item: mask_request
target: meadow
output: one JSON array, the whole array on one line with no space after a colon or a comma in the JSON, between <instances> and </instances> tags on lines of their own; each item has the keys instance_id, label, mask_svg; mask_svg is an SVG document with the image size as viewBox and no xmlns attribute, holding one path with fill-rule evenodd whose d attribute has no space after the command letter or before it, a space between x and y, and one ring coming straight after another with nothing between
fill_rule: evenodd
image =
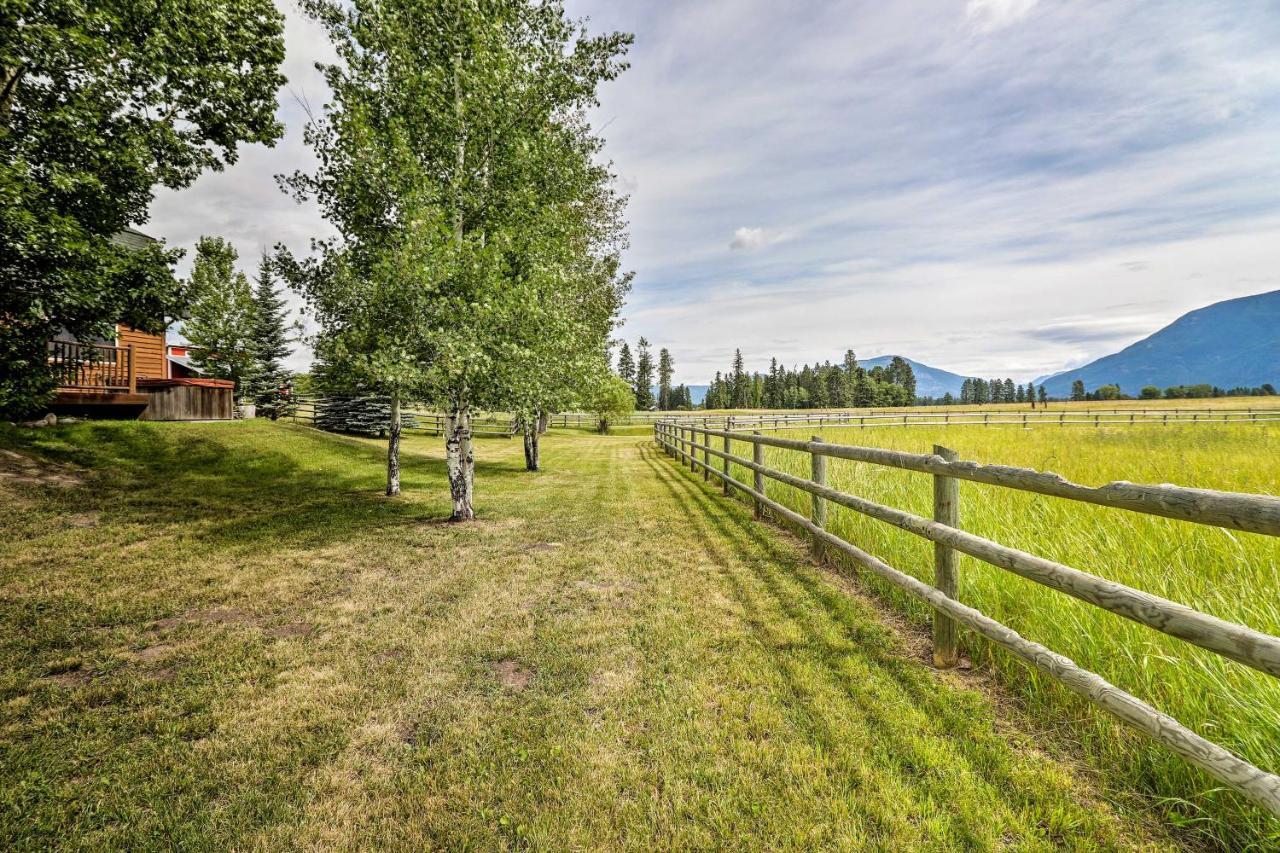
<instances>
[{"instance_id":1,"label":"meadow","mask_svg":"<svg viewBox=\"0 0 1280 853\"><path fill-rule=\"evenodd\" d=\"M961 484L961 525L968 531L1164 597L1271 634L1280 633L1280 540L966 482ZM965 556L961 563L960 599L1140 697L1263 768L1280 769L1280 684L1277 680ZM1034 468L1090 485L1123 480L1280 495L1280 424L1261 424L1094 427L938 426L812 430L826 441L929 453L937 443L957 451L961 459ZM1037 718L1055 722L1119 782L1149 792L1167 817L1226 847L1280 843L1280 826L1172 754L1085 705L1062 688L970 636L965 639L973 660L990 664ZM932 513L932 484L929 476L838 459L827 460L829 486L927 517ZM828 529L896 567L931 583L933 544L838 506L828 506ZM766 447L766 465L808 478L808 454ZM930 617L924 606L869 578L882 597L921 624ZM768 496L807 515L810 496L766 480ZM731 452L750 458L750 444L734 441ZM748 483L753 473L734 465L733 476ZM792 429L787 437L808 437Z\"/></svg>"}]
</instances>

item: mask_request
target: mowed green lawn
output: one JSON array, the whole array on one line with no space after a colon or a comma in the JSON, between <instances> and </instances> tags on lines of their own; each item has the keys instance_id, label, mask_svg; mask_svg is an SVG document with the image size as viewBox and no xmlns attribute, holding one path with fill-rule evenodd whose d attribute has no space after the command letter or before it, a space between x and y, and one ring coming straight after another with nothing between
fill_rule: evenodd
<instances>
[{"instance_id":1,"label":"mowed green lawn","mask_svg":"<svg viewBox=\"0 0 1280 853\"><path fill-rule=\"evenodd\" d=\"M751 521L748 508L722 499L659 453L645 436L550 435L542 474L524 473L517 440L479 443L476 524L449 525L439 441L414 437L406 442L403 498L385 499L380 446L290 426L256 422L213 424L85 423L41 431L0 430L0 846L1 848L620 849L690 848L797 849L1105 849L1173 846L1136 801L1106 784L1049 733L1054 720L1031 722L979 674L933 672L920 635L885 623L855 585L809 562L802 542Z\"/></svg>"}]
</instances>

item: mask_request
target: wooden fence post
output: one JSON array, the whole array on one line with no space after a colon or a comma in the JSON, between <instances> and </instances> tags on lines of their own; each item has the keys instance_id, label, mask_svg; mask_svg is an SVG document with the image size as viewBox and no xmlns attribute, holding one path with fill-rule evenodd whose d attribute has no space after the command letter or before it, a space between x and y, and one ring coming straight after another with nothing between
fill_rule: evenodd
<instances>
[{"instance_id":1,"label":"wooden fence post","mask_svg":"<svg viewBox=\"0 0 1280 853\"><path fill-rule=\"evenodd\" d=\"M826 457L811 451L811 478L814 483L820 485L826 485ZM816 495L812 495L812 505L811 520L816 527L825 528L826 520L826 500ZM824 559L824 542L815 535L812 542L812 550L814 558L820 562ZM822 441L821 436L811 436L811 441Z\"/></svg>"},{"instance_id":2,"label":"wooden fence post","mask_svg":"<svg viewBox=\"0 0 1280 853\"><path fill-rule=\"evenodd\" d=\"M753 462L759 466L763 466L764 462L764 445L758 442L753 442ZM763 494L765 489L765 478L762 472L757 469L754 473L753 485L756 492ZM762 519L763 514L763 504L757 499L755 502L754 513L756 520ZM755 430L754 435L758 436L761 434L759 430Z\"/></svg>"},{"instance_id":3,"label":"wooden fence post","mask_svg":"<svg viewBox=\"0 0 1280 853\"><path fill-rule=\"evenodd\" d=\"M709 481L710 477L710 456L711 437L710 433L704 430L703 439L703 458L702 467L704 478L704 482Z\"/></svg>"},{"instance_id":4,"label":"wooden fence post","mask_svg":"<svg viewBox=\"0 0 1280 853\"><path fill-rule=\"evenodd\" d=\"M728 478L730 471L730 463L727 457L730 451L730 439L727 433L723 438L723 451L727 456L722 459L723 467L723 473L725 477L723 481L723 494L728 497L731 492L729 479Z\"/></svg>"},{"instance_id":5,"label":"wooden fence post","mask_svg":"<svg viewBox=\"0 0 1280 853\"><path fill-rule=\"evenodd\" d=\"M935 610L933 614L933 659L937 668L952 668L958 663L957 622ZM934 474L934 520L953 528L959 526L959 480ZM947 597L956 600L958 593L958 553L951 547L935 542L934 547L935 571L934 586ZM941 445L935 445L933 449L935 454L949 462L958 460L958 453Z\"/></svg>"}]
</instances>

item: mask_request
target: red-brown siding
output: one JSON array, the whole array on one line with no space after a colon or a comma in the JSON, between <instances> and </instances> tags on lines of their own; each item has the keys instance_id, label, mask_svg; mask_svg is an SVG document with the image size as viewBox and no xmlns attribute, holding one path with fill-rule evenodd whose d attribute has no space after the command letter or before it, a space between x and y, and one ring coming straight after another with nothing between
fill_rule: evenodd
<instances>
[{"instance_id":1,"label":"red-brown siding","mask_svg":"<svg viewBox=\"0 0 1280 853\"><path fill-rule=\"evenodd\" d=\"M118 345L122 347L134 345L134 372L138 379L167 379L165 345L164 336L145 333L123 325L117 325Z\"/></svg>"}]
</instances>

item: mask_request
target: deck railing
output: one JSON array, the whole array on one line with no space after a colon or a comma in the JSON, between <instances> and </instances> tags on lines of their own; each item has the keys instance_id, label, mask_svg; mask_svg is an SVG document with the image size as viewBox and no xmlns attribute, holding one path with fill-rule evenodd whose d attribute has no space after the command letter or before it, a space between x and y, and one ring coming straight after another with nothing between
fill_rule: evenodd
<instances>
[{"instance_id":1,"label":"deck railing","mask_svg":"<svg viewBox=\"0 0 1280 853\"><path fill-rule=\"evenodd\" d=\"M58 387L79 390L124 392L137 393L136 376L133 367L133 347L92 344L54 340L49 343L49 362L53 369Z\"/></svg>"},{"instance_id":2,"label":"deck railing","mask_svg":"<svg viewBox=\"0 0 1280 853\"><path fill-rule=\"evenodd\" d=\"M986 563L1276 677L1280 677L1280 638L1203 613L1164 598L965 532L959 525L957 481L964 480L1263 535L1280 536L1280 497L1123 482L1094 488L1069 482L1058 475L1026 469L958 460L953 452L939 445L931 455L826 442L818 435L807 441L665 421L654 424L657 444L706 479L721 479L726 497L735 489L753 500L757 519L767 510L807 532L819 557L826 550L842 552L858 565L930 606L934 612L934 661L942 667L956 664L956 628L965 626L1153 739L1276 815L1280 815L1280 777L1262 770L1072 661L957 600L957 551ZM827 504L836 504L935 543L934 585L930 585L882 561L827 530ZM831 488L826 484L826 459L839 458L932 475L934 483L933 518L927 518ZM811 456L809 479L765 466L764 447L796 451ZM807 517L766 496L765 477L810 495L813 509ZM732 454L731 441L752 445L752 459ZM754 473L750 484L731 476L731 463Z\"/></svg>"}]
</instances>

